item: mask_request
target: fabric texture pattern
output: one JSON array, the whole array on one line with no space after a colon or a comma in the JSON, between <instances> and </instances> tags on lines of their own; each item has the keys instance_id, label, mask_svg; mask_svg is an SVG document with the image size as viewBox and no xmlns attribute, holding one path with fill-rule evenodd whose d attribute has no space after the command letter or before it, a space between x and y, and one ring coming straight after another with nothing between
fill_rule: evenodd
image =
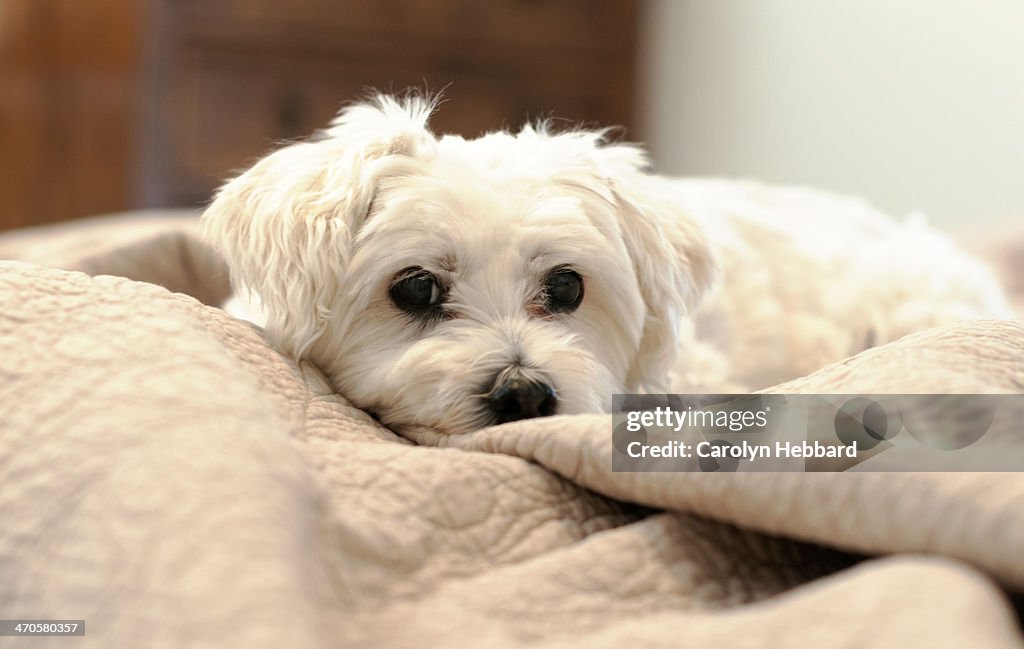
<instances>
[{"instance_id":1,"label":"fabric texture pattern","mask_svg":"<svg viewBox=\"0 0 1024 649\"><path fill-rule=\"evenodd\" d=\"M397 436L334 392L316 367L295 363L266 344L257 328L214 308L229 292L224 264L198 241L195 215L150 213L0 236L0 303L0 618L85 618L87 647L459 647L463 646L618 647L1024 646L1013 602L1024 590L1024 475L1012 473L613 473L610 419L607 415L563 416L523 421L462 436ZM775 387L770 392L1024 392L1024 326L1018 322L976 322L922 332ZM1024 235L1014 249L1001 241L1003 273L1024 278ZM1024 430L1003 430L1007 452L1024 453ZM66 646L67 638L34 638L30 646ZM0 647L28 646L24 639L6 637Z\"/></svg>"}]
</instances>

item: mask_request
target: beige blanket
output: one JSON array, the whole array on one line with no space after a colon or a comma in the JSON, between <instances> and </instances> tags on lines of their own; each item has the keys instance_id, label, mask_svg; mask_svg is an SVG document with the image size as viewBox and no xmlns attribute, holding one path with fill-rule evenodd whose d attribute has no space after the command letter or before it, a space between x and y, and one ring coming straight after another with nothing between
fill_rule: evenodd
<instances>
[{"instance_id":1,"label":"beige blanket","mask_svg":"<svg viewBox=\"0 0 1024 649\"><path fill-rule=\"evenodd\" d=\"M416 445L383 428L331 390L315 367L298 366L266 345L257 330L190 296L136 280L157 282L212 303L227 294L226 276L220 262L196 242L192 219L150 216L127 225L116 220L0 237L0 256L34 263L0 262L0 618L86 619L86 638L0 638L0 647L470 647L522 645L608 647L1024 647L1012 601L1024 590L1024 474L650 474L610 472L610 418L596 415L534 420ZM916 335L777 388L801 392L1024 391L1024 326L1014 323L976 323ZM1007 431L1008 452L1024 453L1020 429Z\"/></svg>"}]
</instances>

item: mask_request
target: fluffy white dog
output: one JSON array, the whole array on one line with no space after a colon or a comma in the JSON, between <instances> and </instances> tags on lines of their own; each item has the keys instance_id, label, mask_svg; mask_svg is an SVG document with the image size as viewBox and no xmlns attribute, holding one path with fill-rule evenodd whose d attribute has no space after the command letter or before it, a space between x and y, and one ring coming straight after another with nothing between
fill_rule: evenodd
<instances>
[{"instance_id":1,"label":"fluffy white dog","mask_svg":"<svg viewBox=\"0 0 1024 649\"><path fill-rule=\"evenodd\" d=\"M1000 288L984 266L922 223L898 224L859 202L810 191L719 180L678 180L648 174L645 153L636 146L608 143L601 131L552 132L542 126L489 134L477 139L433 135L426 124L434 106L427 100L383 97L344 109L325 132L274 152L222 188L204 216L206 230L229 263L236 286L261 300L268 339L296 358L308 358L325 371L339 392L393 427L423 425L451 434L527 417L608 410L613 392L732 391L762 388L922 328L961 319L1011 317Z\"/></svg>"}]
</instances>

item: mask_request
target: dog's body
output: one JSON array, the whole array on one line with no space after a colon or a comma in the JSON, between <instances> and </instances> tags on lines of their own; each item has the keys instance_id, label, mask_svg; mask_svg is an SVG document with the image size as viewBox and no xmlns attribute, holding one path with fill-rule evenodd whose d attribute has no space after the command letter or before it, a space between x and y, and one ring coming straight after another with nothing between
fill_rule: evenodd
<instances>
[{"instance_id":1,"label":"dog's body","mask_svg":"<svg viewBox=\"0 0 1024 649\"><path fill-rule=\"evenodd\" d=\"M308 357L324 369L341 393L391 426L425 425L451 434L524 417L607 410L612 393L628 391L718 391L762 388L922 328L956 320L1011 315L998 286L985 267L921 224L897 224L860 203L815 192L727 181L675 180L647 174L644 153L632 146L607 144L598 132L553 133L530 127L517 134L495 133L473 140L435 136L425 128L431 105L383 98L345 110L322 137L279 150L224 187L203 218L210 234L229 262L237 285L260 296L269 338L297 358Z\"/></svg>"},{"instance_id":2,"label":"dog's body","mask_svg":"<svg viewBox=\"0 0 1024 649\"><path fill-rule=\"evenodd\" d=\"M673 389L678 392L761 389L805 374L874 346L890 342L912 332L961 320L1013 317L1002 291L988 269L916 216L900 224L860 201L812 190L725 180L665 180L665 190L680 213L699 222L716 257L719 276L681 332L681 355L673 374Z\"/></svg>"}]
</instances>

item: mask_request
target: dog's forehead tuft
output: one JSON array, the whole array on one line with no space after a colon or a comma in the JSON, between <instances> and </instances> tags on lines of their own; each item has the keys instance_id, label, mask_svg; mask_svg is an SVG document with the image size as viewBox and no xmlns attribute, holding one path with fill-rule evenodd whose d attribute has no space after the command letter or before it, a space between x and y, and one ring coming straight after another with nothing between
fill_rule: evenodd
<instances>
[{"instance_id":1,"label":"dog's forehead tuft","mask_svg":"<svg viewBox=\"0 0 1024 649\"><path fill-rule=\"evenodd\" d=\"M443 164L453 164L473 169L482 175L517 176L525 178L549 178L564 172L574 172L593 168L593 161L602 141L600 133L582 131L555 135L527 128L516 134L505 132L490 133L474 139L466 139L455 136L446 136L441 139L437 151L437 161Z\"/></svg>"}]
</instances>

